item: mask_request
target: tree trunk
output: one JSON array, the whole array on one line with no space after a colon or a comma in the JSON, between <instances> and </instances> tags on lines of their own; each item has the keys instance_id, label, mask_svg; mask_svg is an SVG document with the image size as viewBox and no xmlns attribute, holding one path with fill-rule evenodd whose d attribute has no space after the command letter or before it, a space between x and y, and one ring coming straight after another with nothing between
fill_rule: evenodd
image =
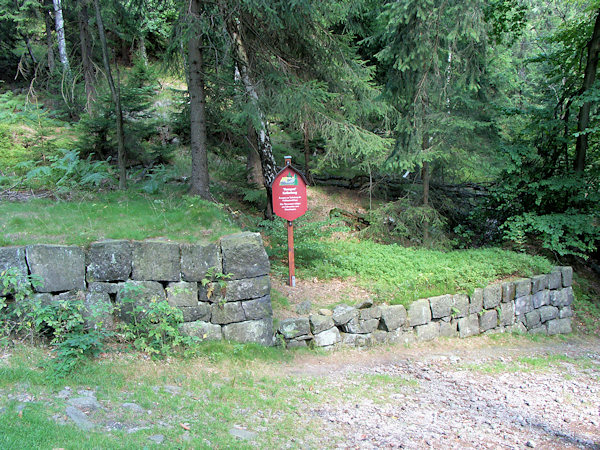
<instances>
[{"instance_id":1,"label":"tree trunk","mask_svg":"<svg viewBox=\"0 0 600 450\"><path fill-rule=\"evenodd\" d=\"M429 162L427 161L423 161L422 166L423 195L423 206L428 208L429 204L429 195L430 175L431 177ZM425 219L424 224L424 231L423 235L425 244L429 241L429 221ZM427 133L423 134L422 148L423 152L426 152L429 146L429 137Z\"/></svg>"},{"instance_id":2,"label":"tree trunk","mask_svg":"<svg viewBox=\"0 0 600 450\"><path fill-rule=\"evenodd\" d=\"M262 170L260 156L257 150L258 137L254 128L251 123L249 123L247 136L248 146L248 152L246 168L247 168L247 179L249 184L264 185L264 178L262 174Z\"/></svg>"},{"instance_id":3,"label":"tree trunk","mask_svg":"<svg viewBox=\"0 0 600 450\"><path fill-rule=\"evenodd\" d=\"M71 74L66 45L63 15L62 11L61 0L53 0L54 11L55 17L55 26L57 35L57 39L59 52L59 58L63 67L65 74L70 78Z\"/></svg>"},{"instance_id":4,"label":"tree trunk","mask_svg":"<svg viewBox=\"0 0 600 450\"><path fill-rule=\"evenodd\" d=\"M587 63L585 68L583 85L581 91L582 94L592 87L595 80L599 58L600 48L600 10L596 18L592 36L587 45L588 49ZM584 171L586 164L586 154L588 146L588 134L584 131L588 128L590 112L592 103L589 100L582 105L579 112L578 125L577 131L580 133L576 141L575 171L580 174Z\"/></svg>"},{"instance_id":5,"label":"tree trunk","mask_svg":"<svg viewBox=\"0 0 600 450\"><path fill-rule=\"evenodd\" d=\"M55 58L53 49L52 28L52 19L51 12L53 8L51 0L44 0L44 8L45 30L46 36L47 54L48 68L50 73L54 72L55 66Z\"/></svg>"},{"instance_id":6,"label":"tree trunk","mask_svg":"<svg viewBox=\"0 0 600 450\"><path fill-rule=\"evenodd\" d=\"M107 43L100 9L99 0L94 0L98 30L99 34L103 58L103 61L107 79L115 107L116 122L117 134L118 152L119 184L119 189L124 190L126 187L125 147L124 140L123 119L120 96L120 92L113 79L109 60Z\"/></svg>"},{"instance_id":7,"label":"tree trunk","mask_svg":"<svg viewBox=\"0 0 600 450\"><path fill-rule=\"evenodd\" d=\"M272 196L271 185L275 178L277 172L275 160L273 156L272 147L268 130L268 124L265 116L259 105L259 100L258 91L255 83L251 76L248 55L240 34L239 25L234 19L230 19L227 24L228 30L232 38L236 56L238 61L237 65L240 74L240 78L251 101L259 114L260 122L260 127L257 131L258 141L258 152L260 156L261 164L265 187L267 192L267 207L265 211L265 217L270 220L273 220L272 203Z\"/></svg>"},{"instance_id":8,"label":"tree trunk","mask_svg":"<svg viewBox=\"0 0 600 450\"><path fill-rule=\"evenodd\" d=\"M92 54L90 34L89 33L89 27L88 6L89 0L79 0L79 10L78 17L80 37L80 44L82 60L83 72L86 94L86 110L89 114L92 112L91 105L95 100L96 96L94 67L93 67L91 55Z\"/></svg>"},{"instance_id":9,"label":"tree trunk","mask_svg":"<svg viewBox=\"0 0 600 450\"><path fill-rule=\"evenodd\" d=\"M139 47L140 57L141 57L145 67L149 66L148 65L148 60L147 51L145 43L145 39L143 35L144 34L142 34L139 39Z\"/></svg>"},{"instance_id":10,"label":"tree trunk","mask_svg":"<svg viewBox=\"0 0 600 450\"><path fill-rule=\"evenodd\" d=\"M191 15L191 21L194 25L192 29L192 35L188 42L189 83L188 88L190 99L191 148L192 166L190 193L210 200L207 152L207 142L204 81L203 64L202 41L195 19L199 16L200 7L199 0L190 0L189 14Z\"/></svg>"}]
</instances>

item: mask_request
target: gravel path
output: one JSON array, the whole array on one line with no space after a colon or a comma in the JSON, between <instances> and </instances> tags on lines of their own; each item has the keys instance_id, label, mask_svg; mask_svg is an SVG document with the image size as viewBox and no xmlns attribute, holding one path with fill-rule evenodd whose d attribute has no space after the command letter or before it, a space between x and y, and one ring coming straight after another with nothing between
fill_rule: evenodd
<instances>
[{"instance_id":1,"label":"gravel path","mask_svg":"<svg viewBox=\"0 0 600 450\"><path fill-rule=\"evenodd\" d=\"M338 448L557 448L600 448L600 340L573 340L550 345L529 343L516 347L465 348L459 343L448 349L430 347L412 349L369 359L344 363L341 356L313 364L309 363L294 372L311 376L327 377L327 385L336 386L342 392L369 375L378 375L389 382L372 391L372 396L360 396L352 402L342 396L335 403L313 408L308 414L313 418L321 419L328 435L338 440Z\"/></svg>"}]
</instances>

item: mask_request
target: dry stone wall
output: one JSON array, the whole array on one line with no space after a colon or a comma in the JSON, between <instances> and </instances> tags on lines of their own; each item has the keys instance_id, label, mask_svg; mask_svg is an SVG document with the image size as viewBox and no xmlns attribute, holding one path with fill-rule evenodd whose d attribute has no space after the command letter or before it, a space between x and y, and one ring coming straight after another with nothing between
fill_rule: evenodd
<instances>
[{"instance_id":1,"label":"dry stone wall","mask_svg":"<svg viewBox=\"0 0 600 450\"><path fill-rule=\"evenodd\" d=\"M323 310L305 317L286 319L280 322L277 331L277 340L289 347L299 347L311 345L319 347L332 347L336 345L367 346L378 343L387 343L427 341L442 337L458 337L463 338L483 333L514 332L552 335L571 333L571 324L573 296L572 284L573 272L571 267L557 267L551 273L499 284L493 284L481 289L477 289L469 296L465 294L445 295L414 301L407 310L403 305L381 306L367 301L355 307L343 304L332 310Z\"/></svg>"},{"instance_id":2,"label":"dry stone wall","mask_svg":"<svg viewBox=\"0 0 600 450\"><path fill-rule=\"evenodd\" d=\"M173 306L181 309L184 319L182 332L205 339L223 339L273 345L273 327L269 277L270 265L260 235L256 233L241 233L224 237L218 243L205 245L181 244L162 241L141 241L111 240L95 242L87 250L76 246L40 245L0 248L0 271L13 267L22 273L39 277L43 281L34 295L44 302L75 296L83 298L89 310L94 305L102 305L100 309L107 312L102 319L103 323L112 324L115 318L129 321L135 305L143 305L154 299L166 300Z\"/></svg>"}]
</instances>

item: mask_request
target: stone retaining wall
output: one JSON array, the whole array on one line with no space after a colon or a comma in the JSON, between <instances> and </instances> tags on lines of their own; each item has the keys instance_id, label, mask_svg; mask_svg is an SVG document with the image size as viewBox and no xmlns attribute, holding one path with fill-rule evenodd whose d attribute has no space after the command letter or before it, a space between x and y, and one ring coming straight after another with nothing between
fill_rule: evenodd
<instances>
[{"instance_id":1,"label":"stone retaining wall","mask_svg":"<svg viewBox=\"0 0 600 450\"><path fill-rule=\"evenodd\" d=\"M549 335L571 333L573 291L571 286L573 272L571 267L557 267L549 274L498 284L493 284L481 289L476 289L470 297L465 294L447 295L418 300L412 303L407 310L403 305L385 306L374 306L369 300L356 307L343 304L332 310L322 310L307 317L285 319L278 325L277 338L288 347L313 345L319 347L331 347L336 345L367 346L377 343L427 341L440 337L458 337L463 338L483 333L514 332L540 333Z\"/></svg>"},{"instance_id":2,"label":"stone retaining wall","mask_svg":"<svg viewBox=\"0 0 600 450\"><path fill-rule=\"evenodd\" d=\"M206 339L224 339L273 345L273 327L269 276L270 266L260 235L256 233L241 233L221 238L219 243L206 245L180 244L156 240L142 241L110 240L92 243L88 250L75 246L41 245L0 248L0 272L11 267L17 268L21 273L37 276L42 280L42 285L35 288L36 296L44 303L59 297L77 296L85 301L86 306L101 305L107 313L102 319L104 323L112 324L114 313L122 320L130 320L133 305L142 305L153 299L165 299L173 306L180 308L184 317L183 332ZM124 300L134 297L135 303Z\"/></svg>"}]
</instances>

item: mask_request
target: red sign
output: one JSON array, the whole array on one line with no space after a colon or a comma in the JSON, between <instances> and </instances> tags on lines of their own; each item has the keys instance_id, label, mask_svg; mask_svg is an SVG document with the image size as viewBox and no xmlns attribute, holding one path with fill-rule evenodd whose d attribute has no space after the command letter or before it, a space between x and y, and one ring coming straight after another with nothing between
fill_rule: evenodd
<instances>
[{"instance_id":1,"label":"red sign","mask_svg":"<svg viewBox=\"0 0 600 450\"><path fill-rule=\"evenodd\" d=\"M306 181L303 175L293 167L291 166L290 161L286 159L286 165L277 175L272 185L273 211L276 215L288 221L292 221L303 215L307 210L307 202Z\"/></svg>"}]
</instances>

